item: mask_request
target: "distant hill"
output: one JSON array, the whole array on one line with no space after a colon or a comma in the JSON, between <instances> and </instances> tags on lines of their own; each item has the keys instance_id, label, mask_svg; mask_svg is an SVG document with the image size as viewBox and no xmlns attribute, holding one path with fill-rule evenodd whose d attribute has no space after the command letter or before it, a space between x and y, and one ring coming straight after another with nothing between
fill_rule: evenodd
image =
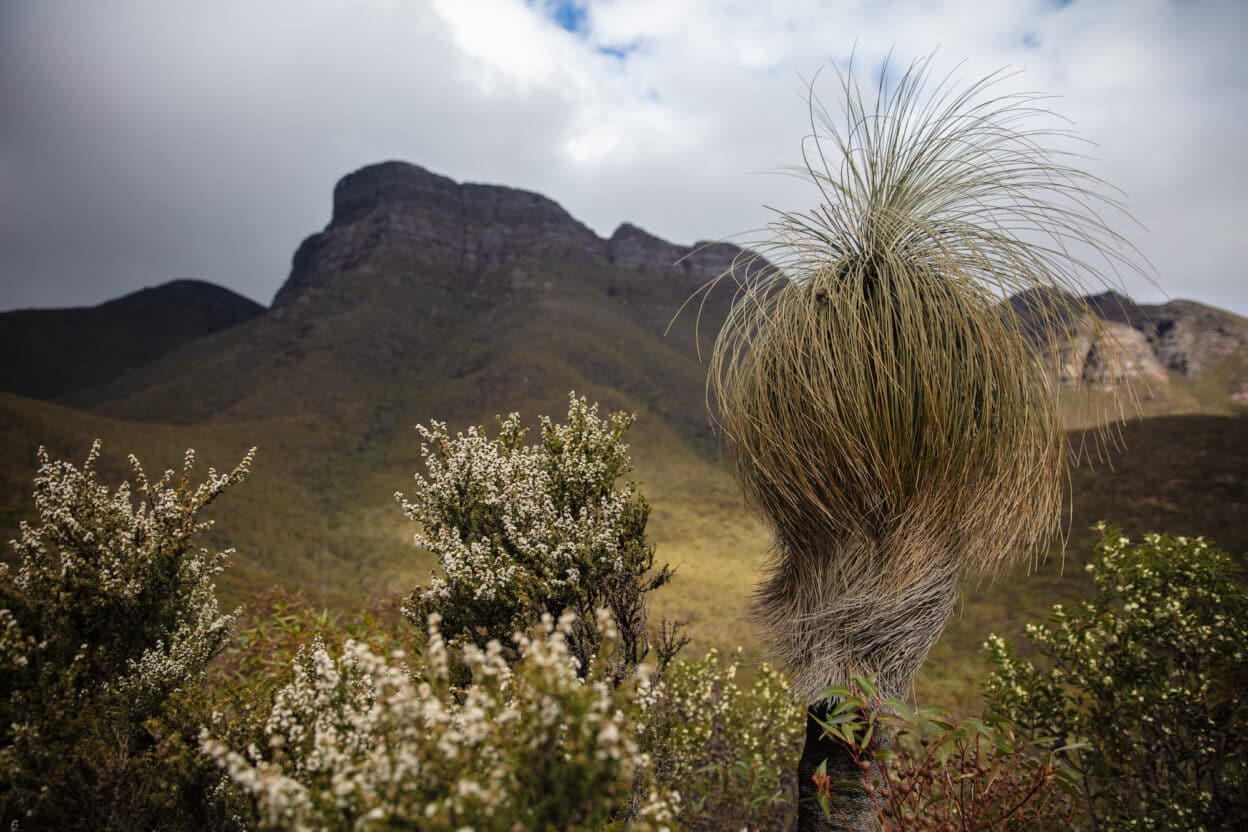
<instances>
[{"instance_id":1,"label":"distant hill","mask_svg":"<svg viewBox=\"0 0 1248 832\"><path fill-rule=\"evenodd\" d=\"M225 288L201 281L178 280L145 289L93 307L21 310L0 313L0 353L7 358L0 366L0 390L41 398L54 398L103 384L145 365L180 345L257 317L264 307Z\"/></svg>"},{"instance_id":2,"label":"distant hill","mask_svg":"<svg viewBox=\"0 0 1248 832\"><path fill-rule=\"evenodd\" d=\"M386 162L348 174L335 187L331 222L302 243L270 310L252 306L236 320L165 345L105 378L61 379L51 402L0 393L0 540L11 536L27 505L36 446L80 460L94 437L104 438L103 470L111 477L126 476L125 454L133 450L153 470L177 464L185 447L196 447L205 466L227 467L255 443L260 449L253 476L217 506L219 541L238 548L234 566L220 578L227 602L246 602L258 589L278 582L307 593L317 602L349 609L373 592L405 592L428 575L433 559L411 546L412 528L393 501L419 464L419 439L412 425L438 418L457 428L519 410L531 426L540 414L563 415L569 389L640 417L628 437L643 491L653 506L650 527L661 558L680 565L676 580L657 602L657 613L692 619L699 646L757 645L743 612L768 541L764 528L746 512L725 467L705 410L705 359L732 300L730 281L675 312L743 252L728 244L673 245L627 223L604 240L544 195L497 186L458 183L411 164ZM1248 546L1243 458L1248 432L1234 385L1246 351L1224 347L1239 337L1244 319L1190 302L1144 307L1092 299L1152 377L1159 394L1146 403L1145 414L1190 414L1133 422L1126 431L1127 449L1109 465L1081 468L1073 479L1077 525L1088 520L1080 505L1107 519L1187 533L1207 527L1238 555ZM59 372L69 354L130 355L144 328L177 318L174 312L130 306L130 322L44 361L25 341L6 342L7 355L29 355L31 379ZM1021 605L1002 605L990 589L975 593L953 643L972 645ZM1037 584L1029 609L1079 590L1082 572ZM1099 343L1072 344L1069 372L1094 374ZM158 330L188 334L189 323Z\"/></svg>"}]
</instances>

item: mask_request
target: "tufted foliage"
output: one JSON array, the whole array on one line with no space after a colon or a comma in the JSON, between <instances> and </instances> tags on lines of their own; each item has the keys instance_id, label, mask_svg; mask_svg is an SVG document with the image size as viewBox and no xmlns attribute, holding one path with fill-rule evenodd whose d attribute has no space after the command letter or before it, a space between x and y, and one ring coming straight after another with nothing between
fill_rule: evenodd
<instances>
[{"instance_id":1,"label":"tufted foliage","mask_svg":"<svg viewBox=\"0 0 1248 832\"><path fill-rule=\"evenodd\" d=\"M954 605L960 575L994 575L1058 532L1066 448L1054 397L1029 339L1037 336L1000 298L1030 289L1031 316L1056 338L1080 310L1074 294L1086 275L1134 267L1130 249L1097 212L1116 204L1048 140L1059 134L1034 125L1039 95L994 93L998 75L964 87L946 80L929 86L929 60L914 62L898 80L883 72L878 92L865 94L852 70L840 77L845 117L835 120L812 95L812 125L802 173L818 187L822 204L808 212L780 213L772 226L775 242L761 249L775 268L744 258L727 276L738 284L737 298L716 343L709 378L710 392L743 492L774 530L775 556L757 597L757 618L798 691L811 698L829 682L874 674L886 690L900 694L912 679Z\"/></svg>"}]
</instances>

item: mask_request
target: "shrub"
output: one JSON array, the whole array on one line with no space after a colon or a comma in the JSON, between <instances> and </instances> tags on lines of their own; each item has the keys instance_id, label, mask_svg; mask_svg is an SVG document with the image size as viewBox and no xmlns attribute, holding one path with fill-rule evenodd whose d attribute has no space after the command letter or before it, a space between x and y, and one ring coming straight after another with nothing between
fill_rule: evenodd
<instances>
[{"instance_id":1,"label":"shrub","mask_svg":"<svg viewBox=\"0 0 1248 832\"><path fill-rule=\"evenodd\" d=\"M1069 774L1056 759L1056 750L1037 755L1032 743L1019 736L1005 719L988 712L983 719L968 718L950 721L943 709L933 706L913 710L900 699L879 700L872 681L859 678L853 687L835 686L824 692L835 701L819 721L830 740L847 751L863 779L835 782L821 766L813 777L824 816L842 822L862 816L859 806L864 803L875 828L890 831L931 829L952 832L977 832L991 830L1053 830L1068 823L1075 809L1069 797Z\"/></svg>"},{"instance_id":2,"label":"shrub","mask_svg":"<svg viewBox=\"0 0 1248 832\"><path fill-rule=\"evenodd\" d=\"M199 520L200 511L248 471L254 448L233 471L222 475L212 469L199 486L190 482L195 453L187 451L180 477L170 470L152 484L135 458L130 456L135 482L112 489L98 481L95 468L100 446L96 442L81 469L65 461L52 461L41 447L35 485L36 525L24 523L15 546L20 557L16 574L0 573L0 802L6 820L28 822L37 827L126 828L153 825L179 810L175 792L191 788L192 771L174 770L165 752L177 744L177 719L161 721L171 697L196 686L208 661L224 648L236 617L219 612L213 581L230 554L194 547L193 542L210 524Z\"/></svg>"},{"instance_id":3,"label":"shrub","mask_svg":"<svg viewBox=\"0 0 1248 832\"><path fill-rule=\"evenodd\" d=\"M210 802L220 808L217 814L239 829L256 828L261 822L253 801L201 750L200 732L203 725L210 724L214 739L231 748L265 747L265 727L278 692L293 680L295 659L316 638L332 653L340 652L347 639L382 655L411 646L415 641L411 628L400 625L396 598L376 597L368 607L353 615L312 607L303 596L275 587L260 593L248 606L247 614L239 620L235 637L208 669L206 688L196 700L188 704L197 721L192 721L185 753L212 772Z\"/></svg>"},{"instance_id":4,"label":"shrub","mask_svg":"<svg viewBox=\"0 0 1248 832\"><path fill-rule=\"evenodd\" d=\"M632 467L622 437L634 419L620 412L599 420L596 407L571 394L566 424L556 425L543 416L540 443L526 446L518 413L499 420L499 435L491 440L479 426L452 436L444 422L420 427L425 474L416 476L416 489L409 498L396 493L406 515L422 524L415 543L436 555L442 572L427 587L415 589L404 613L417 624L437 612L451 641L482 645L493 639L507 646L512 632L525 630L544 615L557 617L570 609L577 617L569 633L570 649L584 663L596 653L594 611L602 606L610 610L621 633L611 668L617 682L633 670L648 651L646 595L669 581L672 573L666 566L651 574L655 551L644 539L649 507L631 484L617 489L615 481ZM517 654L508 645L503 652L514 659Z\"/></svg>"},{"instance_id":5,"label":"shrub","mask_svg":"<svg viewBox=\"0 0 1248 832\"><path fill-rule=\"evenodd\" d=\"M584 668L570 651L569 636L577 622L570 614L555 624L548 616L534 635L513 637L518 657L513 667L499 642L463 646L462 656L472 682L460 690L451 684L449 654L433 614L422 668L414 675L395 658L388 662L358 642L348 641L336 661L319 639L297 657L293 681L279 692L266 725L267 747L237 751L205 734L202 746L255 800L266 828L417 828L431 830L596 829L630 815L663 826L671 819L676 796L652 789L649 757L639 751L628 714L638 681L613 686L606 659L618 634L605 613L598 629L603 652ZM647 799L633 801L635 789Z\"/></svg>"},{"instance_id":6,"label":"shrub","mask_svg":"<svg viewBox=\"0 0 1248 832\"><path fill-rule=\"evenodd\" d=\"M1072 609L1055 605L1048 624L1027 627L1028 638L1044 659L1040 665L1022 659L1005 639L993 635L985 646L997 667L985 685L989 701L1043 747L1053 749L1079 775L1080 791L1091 828L1201 830L1236 828L1248 814L1248 610L1248 588L1235 580L1233 562L1203 539L1149 534L1139 543L1101 525L1100 562L1088 565L1096 586L1096 596Z\"/></svg>"},{"instance_id":7,"label":"shrub","mask_svg":"<svg viewBox=\"0 0 1248 832\"><path fill-rule=\"evenodd\" d=\"M788 680L765 663L760 667L752 684L743 689L737 682L741 653L726 662L713 649L700 659L673 662L659 684L649 688L641 703L642 743L655 761L656 777L682 792L679 817L681 828L692 830L787 828L794 818L797 786L793 763L799 755L805 709L795 702Z\"/></svg>"},{"instance_id":8,"label":"shrub","mask_svg":"<svg viewBox=\"0 0 1248 832\"><path fill-rule=\"evenodd\" d=\"M408 649L414 646L413 634L401 623L396 595L381 595L373 598L367 607L349 616L327 608L314 608L303 595L276 586L260 593L249 603L247 613L238 623L235 636L209 670L209 681L224 689L272 687L272 692L288 682L292 661L304 646L318 636L332 649L337 649L348 639L365 644L376 653L384 654L397 649Z\"/></svg>"}]
</instances>

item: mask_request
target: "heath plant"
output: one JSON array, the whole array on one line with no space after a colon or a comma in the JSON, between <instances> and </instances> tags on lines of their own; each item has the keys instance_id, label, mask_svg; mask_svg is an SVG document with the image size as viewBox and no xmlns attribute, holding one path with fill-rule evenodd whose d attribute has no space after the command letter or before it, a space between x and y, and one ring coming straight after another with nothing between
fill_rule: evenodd
<instances>
[{"instance_id":1,"label":"heath plant","mask_svg":"<svg viewBox=\"0 0 1248 832\"><path fill-rule=\"evenodd\" d=\"M416 475L416 488L408 495L396 494L406 515L421 524L414 541L437 556L440 571L427 586L415 589L404 612L419 627L432 612L440 616L444 634L454 642L482 645L493 640L503 645L504 655L517 657L509 637L547 615L557 618L570 610L576 618L568 635L570 648L585 664L597 651L594 617L597 608L609 608L620 634L611 660L613 678L619 681L631 673L650 649L647 622L647 595L669 581L673 572L666 566L653 571L655 551L644 539L650 506L631 484L616 484L632 467L623 437L634 417L619 412L600 420L597 407L572 393L564 425L542 416L539 442L527 445L518 413L499 420L498 435L491 439L480 426L452 436L445 422L420 427L425 473Z\"/></svg>"},{"instance_id":2,"label":"heath plant","mask_svg":"<svg viewBox=\"0 0 1248 832\"><path fill-rule=\"evenodd\" d=\"M1028 626L1026 633L1037 659L1024 660L1006 639L993 635L985 646L996 667L986 684L987 698L1021 733L1055 754L1077 775L1085 829L1227 830L1241 828L1248 811L1248 592L1230 559L1204 539L1150 534L1134 542L1113 528L1103 526L1097 560L1087 566L1096 584L1095 597L1072 607L1056 605L1047 624Z\"/></svg>"},{"instance_id":3,"label":"heath plant","mask_svg":"<svg viewBox=\"0 0 1248 832\"><path fill-rule=\"evenodd\" d=\"M16 571L0 574L0 804L5 820L42 828L133 828L172 823L180 813L176 796L195 772L171 768L163 752L177 744L178 718L168 715L171 698L188 696L201 683L207 663L223 649L233 630L236 616L219 611L213 579L224 567L230 552L211 552L195 543L211 524L199 518L202 510L249 471L254 449L227 474L210 468L203 483L192 482L194 452L187 451L181 472L167 471L155 482L149 481L137 459L130 457L134 481L113 489L99 481L95 467L101 448L96 442L81 469L39 450L34 499L38 521L21 524Z\"/></svg>"},{"instance_id":4,"label":"heath plant","mask_svg":"<svg viewBox=\"0 0 1248 832\"><path fill-rule=\"evenodd\" d=\"M513 659L498 641L463 645L460 657L471 678L462 688L450 679L451 656L435 614L430 616L422 664L409 669L400 653L384 659L362 644L349 640L336 657L318 639L295 660L293 680L278 692L264 729L265 745L234 750L205 730L202 747L254 799L262 827L276 829L366 829L417 828L426 830L601 829L612 823L639 829L670 827L680 798L654 785L649 757L640 751L631 712L644 671L617 685L611 675L609 657L619 634L605 609L594 624L601 649L586 666L574 654L569 641L579 622L572 613L555 622L547 615L533 631L512 636Z\"/></svg>"},{"instance_id":5,"label":"heath plant","mask_svg":"<svg viewBox=\"0 0 1248 832\"><path fill-rule=\"evenodd\" d=\"M658 685L649 686L641 700L642 744L654 760L658 780L680 790L682 797L678 819L682 829L700 830L788 828L795 816L797 785L793 764L800 752L805 709L795 701L787 679L766 664L754 668L753 682L744 686L738 679L742 661L740 650L727 660L713 649L702 658L673 661Z\"/></svg>"}]
</instances>

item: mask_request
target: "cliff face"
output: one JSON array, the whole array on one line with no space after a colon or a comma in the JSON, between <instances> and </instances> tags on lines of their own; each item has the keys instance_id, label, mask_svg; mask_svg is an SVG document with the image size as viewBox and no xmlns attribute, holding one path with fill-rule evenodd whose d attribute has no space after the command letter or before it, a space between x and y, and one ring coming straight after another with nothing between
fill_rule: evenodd
<instances>
[{"instance_id":1,"label":"cliff face","mask_svg":"<svg viewBox=\"0 0 1248 832\"><path fill-rule=\"evenodd\" d=\"M1124 324L1143 334L1156 358L1164 367L1189 377L1198 377L1232 358L1248 354L1248 320L1229 312L1192 301L1176 300L1159 305L1140 305L1113 292L1089 298L1089 302L1104 319Z\"/></svg>"},{"instance_id":2,"label":"cliff face","mask_svg":"<svg viewBox=\"0 0 1248 832\"><path fill-rule=\"evenodd\" d=\"M1139 305L1129 298L1112 292L1084 297L1090 313L1087 318L1064 321L1069 335L1050 358L1056 379L1064 384L1084 383L1101 390L1139 382L1149 397L1164 399L1172 374L1185 381L1214 380L1231 400L1248 405L1248 321L1232 313L1192 301L1178 300L1159 305ZM1020 295L1010 300L1012 307L1027 323L1027 329L1039 344L1047 345L1036 309L1043 307L1045 298L1033 295Z\"/></svg>"},{"instance_id":3,"label":"cliff face","mask_svg":"<svg viewBox=\"0 0 1248 832\"><path fill-rule=\"evenodd\" d=\"M1058 379L1064 384L1083 384L1098 389L1114 389L1123 385L1141 382L1155 395L1160 395L1169 381L1166 369L1155 356L1145 335L1129 326L1111 322L1099 327L1085 325L1078 328L1074 336L1059 348L1056 364Z\"/></svg>"},{"instance_id":4,"label":"cliff face","mask_svg":"<svg viewBox=\"0 0 1248 832\"><path fill-rule=\"evenodd\" d=\"M414 165L394 161L368 166L343 178L334 189L332 220L323 231L306 239L295 254L291 274L274 299L274 310L286 307L337 273L366 271L370 261L381 261L389 255L401 256L407 263L450 271L469 284L491 274L506 274L516 262L537 257L592 269L611 265L670 279L702 282L724 271L741 249L723 243L685 248L669 243L626 223L605 241L547 197L527 191L492 185L459 183Z\"/></svg>"}]
</instances>

